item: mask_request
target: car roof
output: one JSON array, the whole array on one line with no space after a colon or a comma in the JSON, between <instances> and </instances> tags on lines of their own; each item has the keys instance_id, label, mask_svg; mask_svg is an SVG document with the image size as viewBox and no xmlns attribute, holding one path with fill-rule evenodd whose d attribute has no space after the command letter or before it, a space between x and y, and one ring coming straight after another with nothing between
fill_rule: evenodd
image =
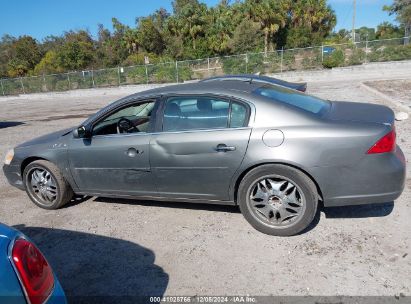
<instances>
[{"instance_id":1,"label":"car roof","mask_svg":"<svg viewBox=\"0 0 411 304\"><path fill-rule=\"evenodd\" d=\"M252 82L245 82L241 80L235 80L227 82L220 81L200 82L193 82L175 85L161 87L137 93L128 97L140 97L154 95L184 94L208 94L225 95L229 96L242 98L248 95L260 87L264 86L266 84L259 82L254 83Z\"/></svg>"}]
</instances>

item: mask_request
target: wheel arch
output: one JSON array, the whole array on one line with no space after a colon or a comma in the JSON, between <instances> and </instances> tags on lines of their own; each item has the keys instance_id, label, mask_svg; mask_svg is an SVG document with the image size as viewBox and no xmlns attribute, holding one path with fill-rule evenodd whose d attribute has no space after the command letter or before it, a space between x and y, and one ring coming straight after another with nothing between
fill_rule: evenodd
<instances>
[{"instance_id":1,"label":"wheel arch","mask_svg":"<svg viewBox=\"0 0 411 304\"><path fill-rule=\"evenodd\" d=\"M323 199L323 195L320 187L318 183L311 174L299 166L297 165L284 162L261 162L263 163L254 164L248 167L244 170L241 173L237 178L234 185L234 191L233 195L235 204L238 205L237 201L238 189L241 182L247 173L256 168L265 165L282 165L294 168L300 171L310 178L316 186L317 192L321 202Z\"/></svg>"},{"instance_id":2,"label":"wheel arch","mask_svg":"<svg viewBox=\"0 0 411 304\"><path fill-rule=\"evenodd\" d=\"M48 159L41 157L35 156L31 156L26 158L21 162L20 170L21 172L21 176L23 176L24 171L27 166L31 163L38 160L42 160L49 161Z\"/></svg>"}]
</instances>

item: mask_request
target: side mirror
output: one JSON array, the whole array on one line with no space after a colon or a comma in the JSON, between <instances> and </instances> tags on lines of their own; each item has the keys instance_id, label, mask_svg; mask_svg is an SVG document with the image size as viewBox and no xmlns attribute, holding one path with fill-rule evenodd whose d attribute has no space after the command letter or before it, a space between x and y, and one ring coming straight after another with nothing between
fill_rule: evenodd
<instances>
[{"instance_id":1,"label":"side mirror","mask_svg":"<svg viewBox=\"0 0 411 304\"><path fill-rule=\"evenodd\" d=\"M87 138L89 134L88 133L85 126L81 126L73 130L73 137L76 138Z\"/></svg>"}]
</instances>

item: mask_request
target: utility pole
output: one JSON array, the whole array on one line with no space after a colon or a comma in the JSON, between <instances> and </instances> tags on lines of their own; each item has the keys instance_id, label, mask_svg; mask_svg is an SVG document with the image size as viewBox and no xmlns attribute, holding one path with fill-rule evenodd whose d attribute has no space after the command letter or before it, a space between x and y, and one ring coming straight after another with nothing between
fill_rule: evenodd
<instances>
[{"instance_id":1,"label":"utility pole","mask_svg":"<svg viewBox=\"0 0 411 304\"><path fill-rule=\"evenodd\" d=\"M355 26L356 10L356 0L353 0L353 11L352 28L352 38L354 44L355 42Z\"/></svg>"}]
</instances>

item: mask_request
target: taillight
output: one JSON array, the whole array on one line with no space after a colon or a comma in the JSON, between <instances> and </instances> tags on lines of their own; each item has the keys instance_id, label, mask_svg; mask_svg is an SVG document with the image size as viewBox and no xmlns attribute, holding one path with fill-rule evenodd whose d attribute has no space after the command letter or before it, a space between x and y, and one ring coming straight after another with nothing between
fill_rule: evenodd
<instances>
[{"instance_id":1,"label":"taillight","mask_svg":"<svg viewBox=\"0 0 411 304\"><path fill-rule=\"evenodd\" d=\"M385 153L394 151L396 147L396 134L395 129L393 129L376 142L368 151L367 154Z\"/></svg>"},{"instance_id":2,"label":"taillight","mask_svg":"<svg viewBox=\"0 0 411 304\"><path fill-rule=\"evenodd\" d=\"M24 239L17 239L13 245L11 257L23 288L27 297L28 303L33 304L41 304L46 301L52 291L54 284L54 278L52 270L45 258L36 246L30 242Z\"/></svg>"}]
</instances>

